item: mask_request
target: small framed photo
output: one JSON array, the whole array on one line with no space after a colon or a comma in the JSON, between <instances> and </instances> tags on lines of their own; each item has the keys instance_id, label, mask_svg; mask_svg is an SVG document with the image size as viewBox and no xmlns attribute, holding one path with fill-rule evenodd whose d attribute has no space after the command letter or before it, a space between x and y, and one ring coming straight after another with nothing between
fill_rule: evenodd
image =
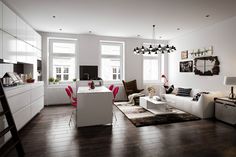
<instances>
[{"instance_id":1,"label":"small framed photo","mask_svg":"<svg viewBox=\"0 0 236 157\"><path fill-rule=\"evenodd\" d=\"M182 51L181 54L181 59L188 59L188 50L184 51Z\"/></svg>"},{"instance_id":2,"label":"small framed photo","mask_svg":"<svg viewBox=\"0 0 236 157\"><path fill-rule=\"evenodd\" d=\"M181 64L179 65L180 67L180 72L193 72L193 61L184 61L179 63Z\"/></svg>"}]
</instances>

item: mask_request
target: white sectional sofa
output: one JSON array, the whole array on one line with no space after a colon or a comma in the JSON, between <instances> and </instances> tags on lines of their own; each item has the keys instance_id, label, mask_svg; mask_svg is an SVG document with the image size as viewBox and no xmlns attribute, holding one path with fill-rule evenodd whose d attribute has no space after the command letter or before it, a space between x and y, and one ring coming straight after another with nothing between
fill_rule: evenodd
<instances>
[{"instance_id":1,"label":"white sectional sofa","mask_svg":"<svg viewBox=\"0 0 236 157\"><path fill-rule=\"evenodd\" d=\"M211 92L208 94L202 94L197 102L192 100L194 95L203 91L196 89L192 89L190 96L191 97L178 96L177 97L175 93L173 94L162 94L161 97L171 106L179 109L194 115L201 118L210 118L214 116L214 98L217 97L221 97L224 95L220 92Z\"/></svg>"}]
</instances>

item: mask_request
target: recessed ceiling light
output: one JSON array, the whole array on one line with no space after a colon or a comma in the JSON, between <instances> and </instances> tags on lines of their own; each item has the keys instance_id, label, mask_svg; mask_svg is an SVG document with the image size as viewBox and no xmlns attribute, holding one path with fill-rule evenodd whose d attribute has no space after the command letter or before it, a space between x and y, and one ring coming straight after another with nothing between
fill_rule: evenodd
<instances>
[{"instance_id":1,"label":"recessed ceiling light","mask_svg":"<svg viewBox=\"0 0 236 157\"><path fill-rule=\"evenodd\" d=\"M180 30L180 28L177 28L177 30Z\"/></svg>"},{"instance_id":2,"label":"recessed ceiling light","mask_svg":"<svg viewBox=\"0 0 236 157\"><path fill-rule=\"evenodd\" d=\"M51 16L54 18L56 18L56 16Z\"/></svg>"},{"instance_id":3,"label":"recessed ceiling light","mask_svg":"<svg viewBox=\"0 0 236 157\"><path fill-rule=\"evenodd\" d=\"M62 31L61 27L59 30L60 31Z\"/></svg>"},{"instance_id":4,"label":"recessed ceiling light","mask_svg":"<svg viewBox=\"0 0 236 157\"><path fill-rule=\"evenodd\" d=\"M92 34L92 31L89 31L89 34Z\"/></svg>"},{"instance_id":5,"label":"recessed ceiling light","mask_svg":"<svg viewBox=\"0 0 236 157\"><path fill-rule=\"evenodd\" d=\"M211 16L209 15L208 13L205 17L207 18Z\"/></svg>"},{"instance_id":6,"label":"recessed ceiling light","mask_svg":"<svg viewBox=\"0 0 236 157\"><path fill-rule=\"evenodd\" d=\"M137 37L138 37L142 36L138 34Z\"/></svg>"}]
</instances>

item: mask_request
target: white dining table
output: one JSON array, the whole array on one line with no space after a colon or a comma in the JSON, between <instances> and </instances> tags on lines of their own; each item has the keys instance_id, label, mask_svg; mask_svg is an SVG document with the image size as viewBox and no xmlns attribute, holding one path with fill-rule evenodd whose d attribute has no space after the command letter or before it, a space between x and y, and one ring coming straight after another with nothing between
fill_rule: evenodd
<instances>
[{"instance_id":1,"label":"white dining table","mask_svg":"<svg viewBox=\"0 0 236 157\"><path fill-rule=\"evenodd\" d=\"M99 125L103 125L112 124L113 108L113 95L111 91L107 88L105 86L95 87L95 89L91 89L87 86L83 87L78 87L77 94L77 104L76 117L76 121L77 127L81 127Z\"/></svg>"}]
</instances>

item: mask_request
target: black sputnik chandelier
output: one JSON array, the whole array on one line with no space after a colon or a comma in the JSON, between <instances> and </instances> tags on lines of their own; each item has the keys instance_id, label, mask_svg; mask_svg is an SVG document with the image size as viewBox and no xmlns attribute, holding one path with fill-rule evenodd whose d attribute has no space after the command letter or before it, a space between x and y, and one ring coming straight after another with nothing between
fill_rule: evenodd
<instances>
[{"instance_id":1,"label":"black sputnik chandelier","mask_svg":"<svg viewBox=\"0 0 236 157\"><path fill-rule=\"evenodd\" d=\"M134 48L134 53L138 55L141 54L145 55L148 54L150 55L157 54L155 55L160 54L169 53L174 51L177 49L173 46L169 46L168 44L163 46L164 45L158 44L156 43L155 34L155 25L153 25L153 41L152 45L151 43L149 47L141 46L143 47L138 47Z\"/></svg>"}]
</instances>

